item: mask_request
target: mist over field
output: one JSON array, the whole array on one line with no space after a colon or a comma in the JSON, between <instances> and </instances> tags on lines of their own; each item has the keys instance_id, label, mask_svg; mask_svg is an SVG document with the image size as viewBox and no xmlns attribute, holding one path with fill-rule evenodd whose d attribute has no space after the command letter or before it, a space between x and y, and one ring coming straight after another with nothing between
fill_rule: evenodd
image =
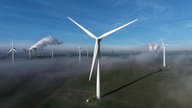
<instances>
[{"instance_id":1,"label":"mist over field","mask_svg":"<svg viewBox=\"0 0 192 108\"><path fill-rule=\"evenodd\" d=\"M50 58L40 59L37 58L33 59L23 59L19 58L14 60L16 61L12 64L10 59L4 59L0 61L0 108L31 108L36 106L46 99L57 89L62 85L67 83L75 78L83 76L87 76L87 83L89 83L88 80L92 59L91 57L89 58L83 57L81 62L78 62L78 58L74 56L70 57L55 57L52 61ZM190 56L190 53L167 53L167 65L169 65L171 70L166 73L167 75L171 74L178 78L173 80L183 86L179 88L177 86L167 82L167 80L162 80L156 85L159 90L162 97L156 100L155 101L154 106L159 106L165 97L181 104L187 104L191 105L190 101L187 97L191 97L190 93L192 90L192 74L192 70L191 66L192 62L192 56ZM110 72L114 70L120 69L125 70L129 72L129 70L135 71L145 72L149 70L155 70L159 69L162 65L162 58L161 53L157 56L151 53L145 52L138 52L140 53L118 55L102 56L101 61L101 78L103 73L106 73L105 77L107 77ZM95 70L93 74L95 78Z\"/></svg>"},{"instance_id":2,"label":"mist over field","mask_svg":"<svg viewBox=\"0 0 192 108\"><path fill-rule=\"evenodd\" d=\"M45 59L37 60L39 59L31 60L19 60L14 62L14 64L7 60L4 60L0 62L0 89L0 107L5 108L20 107L25 106L32 107L31 104L36 103L45 97L46 97L62 84L69 80L75 76L81 74L89 70L83 67L87 64L79 64L76 59L72 58L68 58L62 59L62 58L58 60L57 59L53 60Z\"/></svg>"}]
</instances>

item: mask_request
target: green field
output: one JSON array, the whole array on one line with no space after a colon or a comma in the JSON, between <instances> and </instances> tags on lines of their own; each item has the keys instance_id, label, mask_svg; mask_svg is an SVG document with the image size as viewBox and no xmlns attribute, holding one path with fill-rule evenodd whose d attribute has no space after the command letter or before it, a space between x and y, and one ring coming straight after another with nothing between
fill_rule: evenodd
<instances>
[{"instance_id":1,"label":"green field","mask_svg":"<svg viewBox=\"0 0 192 108\"><path fill-rule=\"evenodd\" d=\"M144 78L133 83L115 92L103 97L99 100L94 100L88 103L85 100L95 95L95 73L92 80L88 83L88 73L80 77L78 76L70 80L61 87L54 92L50 97L37 106L39 108L192 108L192 95L191 93L192 89L192 85L187 81L191 81L190 72L184 72L178 69L168 69L162 70L158 67L153 65L147 66L143 64L137 64L121 63L123 64L113 65L112 68L108 69L101 70L101 96L124 85L129 83L150 73L157 72L153 74L149 75Z\"/></svg>"}]
</instances>

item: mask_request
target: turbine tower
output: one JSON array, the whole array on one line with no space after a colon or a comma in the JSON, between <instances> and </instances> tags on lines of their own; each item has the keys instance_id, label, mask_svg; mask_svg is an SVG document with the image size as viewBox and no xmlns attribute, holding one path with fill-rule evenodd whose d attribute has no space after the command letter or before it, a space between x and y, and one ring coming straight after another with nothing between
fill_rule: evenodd
<instances>
[{"instance_id":1,"label":"turbine tower","mask_svg":"<svg viewBox=\"0 0 192 108\"><path fill-rule=\"evenodd\" d=\"M31 58L31 51L33 50L28 50L29 58L30 60Z\"/></svg>"},{"instance_id":2,"label":"turbine tower","mask_svg":"<svg viewBox=\"0 0 192 108\"><path fill-rule=\"evenodd\" d=\"M78 47L78 54L79 62L81 62L81 47Z\"/></svg>"},{"instance_id":3,"label":"turbine tower","mask_svg":"<svg viewBox=\"0 0 192 108\"><path fill-rule=\"evenodd\" d=\"M100 99L100 43L103 38L123 28L129 25L138 20L139 19L136 19L128 23L117 28L107 32L98 37L97 37L85 28L69 17L67 18L70 20L83 30L85 33L94 39L95 39L95 43L93 57L91 69L89 77L89 82L91 79L91 78L95 62L96 62L96 58L97 60L97 69L96 84L96 98L99 99Z\"/></svg>"},{"instance_id":4,"label":"turbine tower","mask_svg":"<svg viewBox=\"0 0 192 108\"><path fill-rule=\"evenodd\" d=\"M163 67L166 67L166 56L165 58L166 54L166 48L167 44L165 44L160 38L161 44L162 42L162 47L160 48L163 48Z\"/></svg>"},{"instance_id":5,"label":"turbine tower","mask_svg":"<svg viewBox=\"0 0 192 108\"><path fill-rule=\"evenodd\" d=\"M54 53L52 48L51 50L51 59L55 58L54 57Z\"/></svg>"},{"instance_id":6,"label":"turbine tower","mask_svg":"<svg viewBox=\"0 0 192 108\"><path fill-rule=\"evenodd\" d=\"M8 53L12 52L12 64L14 61L14 56L16 55L13 55L17 52L13 45L13 39L12 41L12 46L10 50L9 49Z\"/></svg>"},{"instance_id":7,"label":"turbine tower","mask_svg":"<svg viewBox=\"0 0 192 108\"><path fill-rule=\"evenodd\" d=\"M88 48L86 48L87 58L89 58L89 52Z\"/></svg>"}]
</instances>

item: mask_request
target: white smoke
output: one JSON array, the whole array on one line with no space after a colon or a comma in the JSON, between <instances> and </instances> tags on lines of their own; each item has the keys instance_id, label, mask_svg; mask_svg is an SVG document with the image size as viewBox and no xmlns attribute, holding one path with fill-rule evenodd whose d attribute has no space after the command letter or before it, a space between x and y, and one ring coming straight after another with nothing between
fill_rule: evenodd
<instances>
[{"instance_id":1,"label":"white smoke","mask_svg":"<svg viewBox=\"0 0 192 108\"><path fill-rule=\"evenodd\" d=\"M157 44L153 43L149 43L148 45L149 47L149 51L157 51L158 50L160 46Z\"/></svg>"},{"instance_id":2,"label":"white smoke","mask_svg":"<svg viewBox=\"0 0 192 108\"><path fill-rule=\"evenodd\" d=\"M59 45L63 43L64 42L59 41L58 39L54 38L53 37L49 35L50 36L48 36L44 38L43 38L35 44L30 47L29 50L33 50L33 49L46 47L48 45Z\"/></svg>"}]
</instances>

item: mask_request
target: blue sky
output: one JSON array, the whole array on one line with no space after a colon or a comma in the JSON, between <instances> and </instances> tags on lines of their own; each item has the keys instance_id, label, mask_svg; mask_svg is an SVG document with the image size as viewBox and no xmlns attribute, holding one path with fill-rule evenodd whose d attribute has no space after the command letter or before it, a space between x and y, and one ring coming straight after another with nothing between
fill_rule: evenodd
<instances>
[{"instance_id":1,"label":"blue sky","mask_svg":"<svg viewBox=\"0 0 192 108\"><path fill-rule=\"evenodd\" d=\"M188 0L119 0L0 0L0 45L3 46L10 44L11 40L15 40L15 44L22 45L27 48L42 38L48 35L52 35L52 36L62 40L64 43L61 47L78 46L94 46L94 40L88 36L79 28L66 17L68 16L72 18L97 36L99 36L104 33L110 30L122 25L135 19L139 19L140 20L123 29L109 36L102 40L102 45L105 45L106 47L125 48L132 46L141 45L146 44L150 42L159 42L158 36L162 38L167 44L177 44L181 47L192 45L192 39L191 35L192 31L192 1ZM190 49L188 46L186 49Z\"/></svg>"}]
</instances>

